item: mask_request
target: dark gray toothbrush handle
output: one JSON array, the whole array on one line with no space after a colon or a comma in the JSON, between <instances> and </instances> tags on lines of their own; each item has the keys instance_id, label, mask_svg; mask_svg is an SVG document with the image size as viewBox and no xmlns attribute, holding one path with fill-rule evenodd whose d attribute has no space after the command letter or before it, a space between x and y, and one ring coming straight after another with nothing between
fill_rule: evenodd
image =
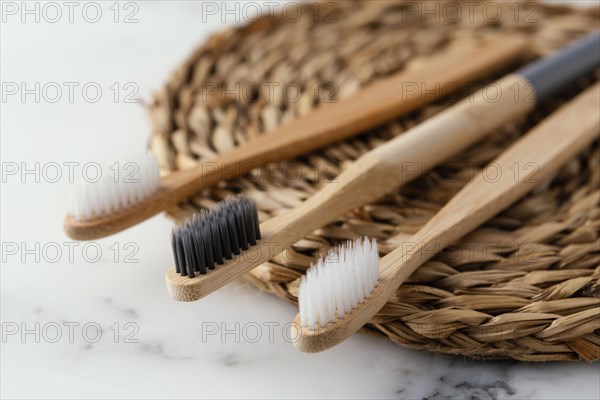
<instances>
[{"instance_id":1,"label":"dark gray toothbrush handle","mask_svg":"<svg viewBox=\"0 0 600 400\"><path fill-rule=\"evenodd\" d=\"M546 57L541 60L531 63L517 72L533 84L537 103L544 101L566 85L572 82L583 75L590 73L595 69L600 67L600 32L596 32L583 38L554 55Z\"/></svg>"}]
</instances>

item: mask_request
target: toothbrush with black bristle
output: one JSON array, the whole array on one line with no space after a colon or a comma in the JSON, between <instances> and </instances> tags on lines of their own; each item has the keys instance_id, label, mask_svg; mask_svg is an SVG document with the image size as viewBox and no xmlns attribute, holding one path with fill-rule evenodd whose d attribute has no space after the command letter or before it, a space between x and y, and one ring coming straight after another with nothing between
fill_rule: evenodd
<instances>
[{"instance_id":1,"label":"toothbrush with black bristle","mask_svg":"<svg viewBox=\"0 0 600 400\"><path fill-rule=\"evenodd\" d=\"M517 72L506 76L490 85L497 91L504 94L491 103L486 95L488 86L424 122L360 157L333 182L328 184L297 207L260 224L261 239L253 246L205 274L198 274L181 276L182 265L169 269L165 275L168 290L172 298L181 301L195 301L222 287L236 278L277 255L309 233L333 221L353 209L376 200L480 140L489 132L516 118L524 116L540 103L580 77L592 72L600 66L600 34L596 33L586 37L550 56L534 62ZM407 174L406 165L421 165L422 169L413 175ZM201 236L197 236L195 240L206 240Z\"/></svg>"},{"instance_id":2,"label":"toothbrush with black bristle","mask_svg":"<svg viewBox=\"0 0 600 400\"><path fill-rule=\"evenodd\" d=\"M254 245L261 239L256 206L254 201L239 194L236 198L229 198L219 203L218 207L208 210L204 210L199 214L194 214L191 219L186 219L182 226L173 228L171 240L175 263L176 272L183 276L194 277L197 272L202 275L215 268L216 264L223 264L225 260L230 260L236 255Z\"/></svg>"}]
</instances>

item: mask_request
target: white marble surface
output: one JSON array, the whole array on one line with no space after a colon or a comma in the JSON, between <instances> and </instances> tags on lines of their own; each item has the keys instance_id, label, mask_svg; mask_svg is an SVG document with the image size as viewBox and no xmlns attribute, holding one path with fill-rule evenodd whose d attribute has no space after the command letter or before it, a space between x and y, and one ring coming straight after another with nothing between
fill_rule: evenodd
<instances>
[{"instance_id":1,"label":"white marble surface","mask_svg":"<svg viewBox=\"0 0 600 400\"><path fill-rule=\"evenodd\" d=\"M98 82L104 93L97 103L86 102L77 88L70 103L67 88L57 103L46 101L55 94L48 93L37 103L31 94L22 101L18 95L2 98L0 122L3 181L1 193L1 239L3 247L1 274L1 317L2 321L1 394L3 398L193 398L201 397L388 398L566 399L564 398L600 398L599 365L550 363L478 362L406 350L380 339L357 335L328 352L311 356L297 352L285 337L285 326L296 314L292 306L236 283L200 302L185 304L171 301L164 288L163 273L172 260L167 233L171 223L162 215L123 233L94 243L103 253L98 262L87 262L81 246L74 248L72 260L69 255L70 240L63 234L61 224L65 210L66 168L63 163L101 159L103 155L139 149L146 144L149 126L142 106L112 100L111 84L133 82L139 86L139 96L148 99L153 89L159 88L171 70L210 32L223 26L219 20L200 21L200 3L187 1L170 3L138 2L137 24L113 23L112 2L102 3L103 16L98 24L86 23L76 11L74 22L62 21L55 23L25 21L4 12L1 30L1 78L4 83L67 82ZM33 168L38 161L41 168L55 162L62 165L63 178L53 184L49 168L37 183L35 175L7 175L13 166ZM140 248L133 263L124 263L129 243ZM22 250L35 248L37 242L40 260ZM207 335L209 328L231 333ZM121 249L114 263L114 243ZM94 258L94 248L88 248L87 258ZM58 247L63 254L53 263ZM97 326L103 333L96 343ZM257 337L257 325L263 335Z\"/></svg>"}]
</instances>

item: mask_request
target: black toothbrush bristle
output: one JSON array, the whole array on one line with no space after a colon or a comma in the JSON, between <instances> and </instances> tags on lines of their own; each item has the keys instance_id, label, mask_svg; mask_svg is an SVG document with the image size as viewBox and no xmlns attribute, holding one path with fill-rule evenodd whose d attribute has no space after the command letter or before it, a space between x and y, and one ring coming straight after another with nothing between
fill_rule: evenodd
<instances>
[{"instance_id":1,"label":"black toothbrush bristle","mask_svg":"<svg viewBox=\"0 0 600 400\"><path fill-rule=\"evenodd\" d=\"M220 203L216 208L196 214L190 219L185 219L183 225L174 228L171 237L171 241L175 262L176 272L184 276L194 277L196 272L200 274L206 274L207 270L214 269L218 264L222 264L250 246L256 245L257 241L261 238L257 211L255 202L241 195L234 198L229 198Z\"/></svg>"},{"instance_id":2,"label":"black toothbrush bristle","mask_svg":"<svg viewBox=\"0 0 600 400\"><path fill-rule=\"evenodd\" d=\"M181 272L180 267L180 263L178 257L178 253L177 249L178 243L178 239L176 238L177 232L173 231L170 236L173 254L174 254L174 257L176 272L179 273Z\"/></svg>"}]
</instances>

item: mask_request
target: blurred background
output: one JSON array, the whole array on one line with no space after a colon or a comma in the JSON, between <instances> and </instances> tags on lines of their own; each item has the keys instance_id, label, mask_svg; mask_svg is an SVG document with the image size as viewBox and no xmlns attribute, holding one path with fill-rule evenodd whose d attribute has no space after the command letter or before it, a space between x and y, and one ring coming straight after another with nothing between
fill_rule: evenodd
<instances>
[{"instance_id":1,"label":"blurred background","mask_svg":"<svg viewBox=\"0 0 600 400\"><path fill-rule=\"evenodd\" d=\"M1 389L2 398L166 398L231 397L286 398L520 398L600 398L599 364L572 363L525 364L512 361L482 362L403 349L383 339L358 334L328 352L309 356L295 350L289 339L289 323L297 313L294 307L242 283L230 285L198 303L179 303L169 299L162 274L173 263L168 235L172 224L163 214L120 234L85 245L68 239L62 229L69 172L78 173L85 163L115 153L137 152L147 146L151 130L146 108L156 90L160 89L173 70L211 33L245 21L240 2L206 2L192 1L72 2L73 8L65 3L2 1L0 76L3 85L0 117L2 177L1 200L1 318L2 322ZM232 10L230 14L208 12L207 3ZM280 2L253 2L263 11ZM578 2L584 5L597 4L596 0Z\"/></svg>"}]
</instances>

